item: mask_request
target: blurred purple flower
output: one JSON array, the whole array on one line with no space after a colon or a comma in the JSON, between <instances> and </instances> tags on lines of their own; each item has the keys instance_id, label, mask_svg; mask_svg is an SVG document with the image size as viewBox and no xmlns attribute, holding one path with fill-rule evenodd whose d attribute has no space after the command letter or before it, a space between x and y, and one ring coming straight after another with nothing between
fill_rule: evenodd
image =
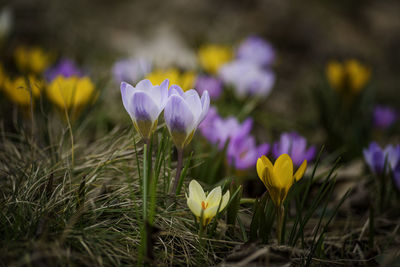
<instances>
[{"instance_id":1,"label":"blurred purple flower","mask_svg":"<svg viewBox=\"0 0 400 267\"><path fill-rule=\"evenodd\" d=\"M389 107L383 106L377 106L374 108L373 115L373 123L375 127L384 129L388 128L396 121L397 117L395 110Z\"/></svg>"},{"instance_id":2,"label":"blurred purple flower","mask_svg":"<svg viewBox=\"0 0 400 267\"><path fill-rule=\"evenodd\" d=\"M400 159L400 145L395 146L391 145L387 145L383 150L376 142L371 142L368 148L363 150L364 158L370 169L374 173L380 175L385 174L389 168L389 166L391 170L396 170L400 167L398 167ZM386 158L387 160L386 168L384 171L385 164Z\"/></svg>"},{"instance_id":3,"label":"blurred purple flower","mask_svg":"<svg viewBox=\"0 0 400 267\"><path fill-rule=\"evenodd\" d=\"M164 119L174 143L178 149L181 149L188 144L189 144L198 126L206 116L209 109L210 99L207 89L202 95L200 99L198 92L192 89L185 92L177 85L172 85L168 92L168 99L164 111Z\"/></svg>"},{"instance_id":4,"label":"blurred purple flower","mask_svg":"<svg viewBox=\"0 0 400 267\"><path fill-rule=\"evenodd\" d=\"M316 152L315 146L312 146L306 149L307 145L307 140L295 132L291 132L289 133L282 133L279 141L274 143L272 148L272 152L275 158L277 158L283 154L288 154L292 159L294 165L299 166L305 160L310 161L314 159Z\"/></svg>"},{"instance_id":5,"label":"blurred purple flower","mask_svg":"<svg viewBox=\"0 0 400 267\"><path fill-rule=\"evenodd\" d=\"M237 57L239 60L248 61L262 67L269 66L275 59L275 52L272 46L268 42L261 38L257 36L250 36L241 43L238 48L237 53Z\"/></svg>"},{"instance_id":6,"label":"blurred purple flower","mask_svg":"<svg viewBox=\"0 0 400 267\"><path fill-rule=\"evenodd\" d=\"M216 108L211 106L206 116L199 126L199 129L201 133L210 143L215 144L217 143L217 135L215 134L214 125L215 120L220 118L217 112Z\"/></svg>"},{"instance_id":7,"label":"blurred purple flower","mask_svg":"<svg viewBox=\"0 0 400 267\"><path fill-rule=\"evenodd\" d=\"M65 58L60 60L57 64L51 67L46 70L44 75L46 80L49 82L53 80L58 76L62 76L66 78L73 76L75 76L82 77L83 75L82 71L78 68L74 61L70 59Z\"/></svg>"},{"instance_id":8,"label":"blurred purple flower","mask_svg":"<svg viewBox=\"0 0 400 267\"><path fill-rule=\"evenodd\" d=\"M397 166L394 170L393 172L393 176L394 182L398 190L400 191L400 164L397 164Z\"/></svg>"},{"instance_id":9,"label":"blurred purple flower","mask_svg":"<svg viewBox=\"0 0 400 267\"><path fill-rule=\"evenodd\" d=\"M250 132L254 121L250 117L241 123L234 117L229 117L225 119L220 117L214 107L211 107L209 113L199 127L202 134L211 144L217 144L219 150L222 150L228 140L227 155L228 163L235 166L235 168L242 170L247 169L254 166L258 158L262 155L267 153L269 149L269 145L265 143L258 146L256 146L254 137L250 135Z\"/></svg>"},{"instance_id":10,"label":"blurred purple flower","mask_svg":"<svg viewBox=\"0 0 400 267\"><path fill-rule=\"evenodd\" d=\"M124 82L122 81L128 82L135 83L144 77L150 72L152 67L150 62L144 59L137 59L129 58L131 59L126 59L118 61L113 65L112 71L114 78L117 82Z\"/></svg>"},{"instance_id":11,"label":"blurred purple flower","mask_svg":"<svg viewBox=\"0 0 400 267\"><path fill-rule=\"evenodd\" d=\"M217 78L205 75L199 75L197 78L195 86L196 90L201 94L206 90L208 91L211 99L218 99L222 91L222 85L223 87L222 81Z\"/></svg>"},{"instance_id":12,"label":"blurred purple flower","mask_svg":"<svg viewBox=\"0 0 400 267\"><path fill-rule=\"evenodd\" d=\"M247 95L253 95L257 96L264 97L268 96L275 82L275 76L273 72L269 70L264 69L257 65L251 62L243 61L239 60L235 60L222 66L219 71L219 75L223 82L233 86L237 95L240 97L243 97Z\"/></svg>"},{"instance_id":13,"label":"blurred purple flower","mask_svg":"<svg viewBox=\"0 0 400 267\"><path fill-rule=\"evenodd\" d=\"M232 166L233 165L236 169L241 170L245 170L255 166L257 159L263 155L268 153L269 149L269 144L265 143L258 146L256 146L255 138L250 135L238 135L233 138L229 143L227 150L227 154L228 164Z\"/></svg>"}]
</instances>

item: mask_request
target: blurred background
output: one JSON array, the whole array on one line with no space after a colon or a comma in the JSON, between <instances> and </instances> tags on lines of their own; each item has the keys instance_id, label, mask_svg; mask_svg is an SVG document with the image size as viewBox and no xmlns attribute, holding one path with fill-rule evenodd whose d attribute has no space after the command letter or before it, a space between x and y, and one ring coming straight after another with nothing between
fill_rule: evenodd
<instances>
[{"instance_id":1,"label":"blurred background","mask_svg":"<svg viewBox=\"0 0 400 267\"><path fill-rule=\"evenodd\" d=\"M396 1L346 1L272 1L268 0L226 1L186 1L182 0L160 1L95 1L40 1L2 1L1 6L11 8L14 18L11 42L39 45L53 49L62 54L72 56L81 63L91 65L91 71L107 75L111 63L120 58L130 56L157 56L157 65L162 66L171 64L186 68L195 66L197 48L203 43L235 44L251 34L256 34L271 42L277 52L277 59L274 66L277 76L277 81L271 96L267 99L266 108L294 116L300 112L313 116L310 110L308 89L314 85L318 74L323 74L326 61L332 58L357 58L372 68L373 77L372 81L378 93L378 101L393 105L398 103L400 60L400 3Z\"/></svg>"}]
</instances>

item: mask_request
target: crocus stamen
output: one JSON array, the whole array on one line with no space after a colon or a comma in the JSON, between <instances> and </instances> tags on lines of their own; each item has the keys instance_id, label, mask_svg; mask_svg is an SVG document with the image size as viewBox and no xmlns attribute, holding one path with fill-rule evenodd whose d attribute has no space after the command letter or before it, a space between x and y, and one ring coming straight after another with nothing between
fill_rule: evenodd
<instances>
[{"instance_id":1,"label":"crocus stamen","mask_svg":"<svg viewBox=\"0 0 400 267\"><path fill-rule=\"evenodd\" d=\"M201 204L203 210L205 210L208 206L209 203L207 202L202 201Z\"/></svg>"}]
</instances>

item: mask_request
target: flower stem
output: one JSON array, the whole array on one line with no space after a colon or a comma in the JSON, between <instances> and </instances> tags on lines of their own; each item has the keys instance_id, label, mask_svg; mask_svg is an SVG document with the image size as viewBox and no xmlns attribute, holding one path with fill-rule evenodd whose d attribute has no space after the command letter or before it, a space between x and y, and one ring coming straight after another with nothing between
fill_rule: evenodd
<instances>
[{"instance_id":1,"label":"flower stem","mask_svg":"<svg viewBox=\"0 0 400 267\"><path fill-rule=\"evenodd\" d=\"M148 165L147 161L148 157L148 141L145 141L144 143L143 154L143 191L142 189L143 197L143 219L145 223L147 220L147 205L148 185Z\"/></svg>"},{"instance_id":2,"label":"flower stem","mask_svg":"<svg viewBox=\"0 0 400 267\"><path fill-rule=\"evenodd\" d=\"M171 194L174 193L176 194L177 187L179 183L181 173L182 169L183 161L183 149L181 148L179 149L177 149L178 155L178 160L177 165L176 176L174 181L173 186L170 191Z\"/></svg>"},{"instance_id":3,"label":"flower stem","mask_svg":"<svg viewBox=\"0 0 400 267\"><path fill-rule=\"evenodd\" d=\"M281 245L282 243L282 232L284 220L284 206L282 205L276 207L277 217L277 236L278 244Z\"/></svg>"}]
</instances>

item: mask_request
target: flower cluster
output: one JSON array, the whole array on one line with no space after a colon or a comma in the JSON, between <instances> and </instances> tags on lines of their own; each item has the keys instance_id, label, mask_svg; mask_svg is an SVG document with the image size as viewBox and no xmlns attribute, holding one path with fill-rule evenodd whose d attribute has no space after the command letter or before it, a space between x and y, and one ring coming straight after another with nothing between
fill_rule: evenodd
<instances>
[{"instance_id":1,"label":"flower cluster","mask_svg":"<svg viewBox=\"0 0 400 267\"><path fill-rule=\"evenodd\" d=\"M17 66L24 75L10 76L5 73L2 67L0 69L0 82L7 97L16 104L25 107L34 104L35 100L40 97L42 92L44 91L49 100L55 104L58 108L63 109L72 110L75 115L85 105L95 99L94 95L95 87L90 78L84 74L72 60L66 58L60 59L55 65L50 66L52 59L52 53L44 51L38 47L29 48L21 46L16 49L14 54Z\"/></svg>"},{"instance_id":2,"label":"flower cluster","mask_svg":"<svg viewBox=\"0 0 400 267\"><path fill-rule=\"evenodd\" d=\"M250 133L253 123L252 119L249 118L240 124L238 120L234 117L223 118L219 116L215 108L210 108L210 112L204 121L200 126L200 130L203 135L212 144L218 145L218 149L222 150L227 142L229 142L227 148L227 159L229 164L240 170L245 170L255 165L257 158L264 154L268 153L269 149L269 145L266 143L257 146L254 137Z\"/></svg>"},{"instance_id":3,"label":"flower cluster","mask_svg":"<svg viewBox=\"0 0 400 267\"><path fill-rule=\"evenodd\" d=\"M261 38L256 36L252 36L242 42L237 50L236 59L222 66L219 70L219 75L224 82L225 83L234 87L236 94L240 97L251 95L262 97L268 96L275 82L275 74L269 69L275 58L275 53L271 45Z\"/></svg>"},{"instance_id":4,"label":"flower cluster","mask_svg":"<svg viewBox=\"0 0 400 267\"><path fill-rule=\"evenodd\" d=\"M204 92L201 98L195 90L191 89L185 92L177 85L172 85L169 89L169 80L165 79L160 85L154 85L148 80L142 80L134 87L128 83L122 82L121 89L122 100L125 108L129 114L137 131L140 133L144 140L148 140L155 129L157 125L158 117L164 109L164 118L168 129L177 148L181 149L190 142L197 127L205 117L208 111L210 100L207 90Z\"/></svg>"}]
</instances>

